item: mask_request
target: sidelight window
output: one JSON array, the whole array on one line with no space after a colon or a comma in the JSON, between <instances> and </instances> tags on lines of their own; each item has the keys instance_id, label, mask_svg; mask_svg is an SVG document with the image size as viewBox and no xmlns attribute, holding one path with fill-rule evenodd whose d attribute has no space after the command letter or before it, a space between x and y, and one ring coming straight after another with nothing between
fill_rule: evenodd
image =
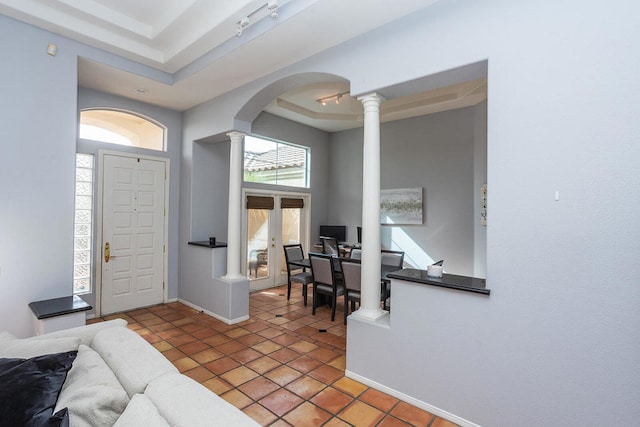
<instances>
[{"instance_id":1,"label":"sidelight window","mask_svg":"<svg viewBox=\"0 0 640 427\"><path fill-rule=\"evenodd\" d=\"M91 292L92 246L92 242L93 192L94 156L89 154L83 154L77 153L76 159L75 202L74 233L73 294L82 294Z\"/></svg>"}]
</instances>

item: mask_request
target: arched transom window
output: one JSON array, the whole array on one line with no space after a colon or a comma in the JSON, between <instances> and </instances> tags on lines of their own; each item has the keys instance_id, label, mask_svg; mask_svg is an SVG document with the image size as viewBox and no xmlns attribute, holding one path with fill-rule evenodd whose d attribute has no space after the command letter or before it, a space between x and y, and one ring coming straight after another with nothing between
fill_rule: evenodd
<instances>
[{"instance_id":1,"label":"arched transom window","mask_svg":"<svg viewBox=\"0 0 640 427\"><path fill-rule=\"evenodd\" d=\"M139 115L119 110L101 109L88 109L80 112L80 129L79 134L80 138L85 139L128 146L160 151L165 151L165 128L157 123Z\"/></svg>"}]
</instances>

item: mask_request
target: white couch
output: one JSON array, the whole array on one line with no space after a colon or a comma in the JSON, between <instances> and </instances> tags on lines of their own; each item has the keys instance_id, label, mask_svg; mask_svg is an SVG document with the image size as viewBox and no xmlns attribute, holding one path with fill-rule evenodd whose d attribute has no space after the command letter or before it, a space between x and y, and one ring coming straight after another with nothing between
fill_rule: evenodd
<instances>
[{"instance_id":1,"label":"white couch","mask_svg":"<svg viewBox=\"0 0 640 427\"><path fill-rule=\"evenodd\" d=\"M29 358L42 355L77 350L77 355L60 391L54 412L68 406L69 426L155 426L183 426L187 427L208 426L255 426L259 425L244 413L192 379L182 374L156 349L136 333L128 329L126 320L118 319L51 333L25 339L18 339L5 332L0 333L0 358Z\"/></svg>"}]
</instances>

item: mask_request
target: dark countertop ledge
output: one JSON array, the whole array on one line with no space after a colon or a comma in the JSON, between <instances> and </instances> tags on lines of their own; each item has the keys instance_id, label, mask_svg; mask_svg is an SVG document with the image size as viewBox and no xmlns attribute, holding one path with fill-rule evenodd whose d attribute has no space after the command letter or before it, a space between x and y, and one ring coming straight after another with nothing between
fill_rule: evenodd
<instances>
[{"instance_id":1,"label":"dark countertop ledge","mask_svg":"<svg viewBox=\"0 0 640 427\"><path fill-rule=\"evenodd\" d=\"M209 248L220 248L227 247L227 243L225 242L218 242L214 245L210 245L208 241L191 241L187 244L191 245Z\"/></svg>"},{"instance_id":2,"label":"dark countertop ledge","mask_svg":"<svg viewBox=\"0 0 640 427\"><path fill-rule=\"evenodd\" d=\"M431 277L427 275L427 270L409 269L401 269L403 270L388 274L387 278L402 280L421 284L441 287L475 293L489 295L491 290L486 288L486 280L479 278L449 274L445 273L442 278Z\"/></svg>"},{"instance_id":3,"label":"dark countertop ledge","mask_svg":"<svg viewBox=\"0 0 640 427\"><path fill-rule=\"evenodd\" d=\"M64 297L47 300L32 302L28 304L36 318L40 320L83 311L91 310L93 307L76 295Z\"/></svg>"}]
</instances>

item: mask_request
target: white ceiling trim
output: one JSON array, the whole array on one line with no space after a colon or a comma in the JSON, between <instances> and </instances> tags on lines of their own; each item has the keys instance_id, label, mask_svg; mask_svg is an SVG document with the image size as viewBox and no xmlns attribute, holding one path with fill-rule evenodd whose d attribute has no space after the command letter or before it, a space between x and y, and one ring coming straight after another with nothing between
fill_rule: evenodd
<instances>
[{"instance_id":1,"label":"white ceiling trim","mask_svg":"<svg viewBox=\"0 0 640 427\"><path fill-rule=\"evenodd\" d=\"M78 81L80 86L168 108L183 111L257 79L433 4L439 0L278 0L278 20L271 20L265 12L266 0L0 0L0 13L114 54L151 68L143 70L135 66L127 67L115 58L105 57L105 64L94 58L79 58ZM266 109L276 114L288 114L312 126L331 129L362 120L361 103L347 98L332 109L319 109L314 99L349 90L349 83L335 81L327 86L304 88L300 95L283 94ZM251 25L243 31L242 37L236 37L236 26L240 18L254 13ZM424 101L408 100L409 104L398 108L397 114L403 114L402 110L424 108ZM440 105L457 103L456 97L451 94L438 98ZM408 88L410 94L415 92L403 84L401 88L384 88L391 94ZM168 79L159 79L155 71L166 74ZM424 85L419 85L418 93L425 90ZM399 96L387 96L390 100Z\"/></svg>"},{"instance_id":2,"label":"white ceiling trim","mask_svg":"<svg viewBox=\"0 0 640 427\"><path fill-rule=\"evenodd\" d=\"M56 0L84 14L87 18L98 19L103 22L110 24L128 32L130 32L146 38L151 39L153 35L153 29L152 25L147 24L123 13L120 13L93 0Z\"/></svg>"}]
</instances>

